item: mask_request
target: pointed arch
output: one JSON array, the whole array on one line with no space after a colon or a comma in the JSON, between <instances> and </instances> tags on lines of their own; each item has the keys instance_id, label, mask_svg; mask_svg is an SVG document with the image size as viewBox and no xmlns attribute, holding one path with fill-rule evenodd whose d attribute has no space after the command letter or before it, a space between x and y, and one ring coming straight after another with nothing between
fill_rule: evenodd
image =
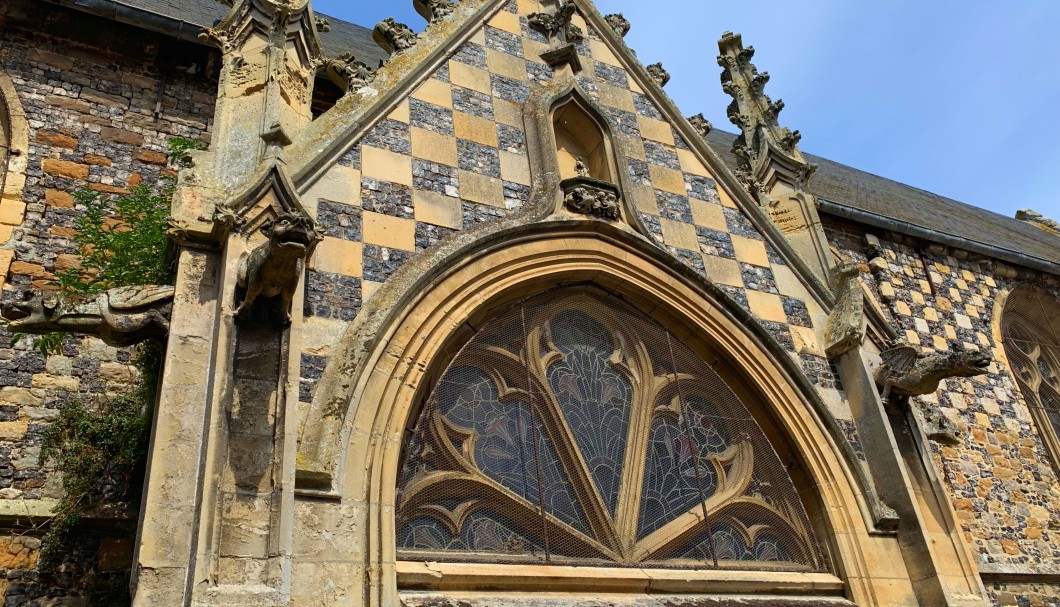
<instances>
[{"instance_id":1,"label":"pointed arch","mask_svg":"<svg viewBox=\"0 0 1060 607\"><path fill-rule=\"evenodd\" d=\"M385 322L376 322L367 334L354 329L344 337L319 385L299 443L299 474L318 472L316 491L303 483L303 495L340 499L350 519L344 522L344 559L373 579L364 585L367 605L396 605L398 582L429 585L439 573L397 560L394 510L402 450L432 379L489 313L560 284L588 284L622 298L672 330L675 338L707 354L718 372L741 378L738 383L757 394L777 429L769 438L782 446L781 461L795 463L802 495L815 504L810 518L829 551L836 574L800 572L795 582L774 572L758 572L762 582L801 592L844 593L861 604L874 604L874 581L866 563L885 545L870 538L862 490L857 487L855 463L844 455L841 440L830 428L827 411L792 360L747 314L717 289L637 235L610 223L587 221L549 221L517 226L452 252L447 264L434 259L429 267L439 269L421 282L405 283L408 299L383 290L374 294L392 311ZM453 575L513 576L477 564L478 571L456 571ZM716 578L709 581L722 592L736 590ZM307 527L295 535L319 533ZM635 576L621 582L636 587Z\"/></svg>"},{"instance_id":2,"label":"pointed arch","mask_svg":"<svg viewBox=\"0 0 1060 607\"><path fill-rule=\"evenodd\" d=\"M554 101L551 111L552 127L556 145L557 162L561 178L565 180L581 175L576 165L579 160L584 163L584 172L590 177L615 184L618 168L614 153L614 149L604 116L593 116L597 113L578 92L575 87L567 95Z\"/></svg>"},{"instance_id":3,"label":"pointed arch","mask_svg":"<svg viewBox=\"0 0 1060 607\"><path fill-rule=\"evenodd\" d=\"M29 125L13 81L7 73L0 69L0 206L24 209L23 190L25 185L29 139ZM13 256L11 251L0 251L0 288L5 283ZM12 226L1 226L0 246L4 245L11 234ZM23 216L20 211L17 216Z\"/></svg>"},{"instance_id":4,"label":"pointed arch","mask_svg":"<svg viewBox=\"0 0 1060 607\"><path fill-rule=\"evenodd\" d=\"M1050 454L1054 468L1060 471L1060 297L1035 286L1024 284L1011 291L1004 300L1000 319L1001 343L1011 373L1038 428L1038 433Z\"/></svg>"}]
</instances>

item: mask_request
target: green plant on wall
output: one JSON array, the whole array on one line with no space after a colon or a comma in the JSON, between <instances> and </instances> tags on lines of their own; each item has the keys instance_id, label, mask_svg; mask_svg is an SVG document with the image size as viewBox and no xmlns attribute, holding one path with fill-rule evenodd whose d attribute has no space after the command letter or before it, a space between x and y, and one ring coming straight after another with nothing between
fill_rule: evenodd
<instances>
[{"instance_id":1,"label":"green plant on wall","mask_svg":"<svg viewBox=\"0 0 1060 607\"><path fill-rule=\"evenodd\" d=\"M128 604L127 576L97 573L94 555L78 555L79 524L84 518L100 514L105 508L134 513L141 489L163 349L154 344L147 343L136 346L132 361L138 372L133 384L123 388L117 396L71 399L60 406L58 417L44 433L40 460L53 464L62 477L63 492L42 542L39 564L41 574L69 573L92 605L117 606ZM176 179L164 174L156 184L141 183L126 194L108 198L86 188L74 193L80 213L75 221L76 233L73 238L82 264L58 273L53 284L68 298L88 297L112 287L172 283L166 231ZM190 150L204 148L201 140L176 138L169 140L170 162L176 166L188 166ZM33 347L45 355L62 353L64 334L54 333L40 337ZM124 529L131 537L135 524Z\"/></svg>"}]
</instances>

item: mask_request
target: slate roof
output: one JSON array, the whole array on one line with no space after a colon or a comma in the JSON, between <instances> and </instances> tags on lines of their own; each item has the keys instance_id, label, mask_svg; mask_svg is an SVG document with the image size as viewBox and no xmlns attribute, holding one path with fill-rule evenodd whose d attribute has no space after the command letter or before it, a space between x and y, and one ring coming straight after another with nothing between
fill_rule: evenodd
<instances>
[{"instance_id":1,"label":"slate roof","mask_svg":"<svg viewBox=\"0 0 1060 607\"><path fill-rule=\"evenodd\" d=\"M212 26L230 10L218 0L49 0L55 3L94 14L120 22L124 22L182 39L194 41L199 31L204 27ZM373 67L388 56L373 40L370 29L318 13L318 17L327 18L331 27L330 31L321 33L320 37L326 53L331 56L352 52L356 58Z\"/></svg>"},{"instance_id":2,"label":"slate roof","mask_svg":"<svg viewBox=\"0 0 1060 607\"><path fill-rule=\"evenodd\" d=\"M883 218L922 228L945 235L1017 254L1006 257L1011 262L1025 264L1026 260L1018 260L1018 253L1060 266L1060 239L1024 222L856 169L821 157L805 154L809 161L817 164L819 168L810 180L808 190L820 199ZM715 129L708 134L707 142L731 169L737 167L737 157L730 151L736 135ZM881 221L875 225L886 228L889 222Z\"/></svg>"},{"instance_id":3,"label":"slate roof","mask_svg":"<svg viewBox=\"0 0 1060 607\"><path fill-rule=\"evenodd\" d=\"M820 167L811 180L808 189L818 198L855 211L855 220L901 232L910 226L943 235L938 241L959 246L967 240L973 245L961 247L976 251L975 242L993 250L983 252L1014 263L1042 267L1034 260L1039 260L1054 268L1060 264L1060 239L1022 221L1007 217L818 157L807 154L808 159ZM187 40L194 40L200 28L212 25L226 13L227 7L216 0L50 0L53 2ZM387 57L386 53L373 42L370 29L319 14L328 19L331 29L320 36L326 52L332 56L348 52L372 67ZM708 135L707 142L732 169L738 161L730 150L736 135L715 129ZM897 226L887 220L901 222Z\"/></svg>"}]
</instances>

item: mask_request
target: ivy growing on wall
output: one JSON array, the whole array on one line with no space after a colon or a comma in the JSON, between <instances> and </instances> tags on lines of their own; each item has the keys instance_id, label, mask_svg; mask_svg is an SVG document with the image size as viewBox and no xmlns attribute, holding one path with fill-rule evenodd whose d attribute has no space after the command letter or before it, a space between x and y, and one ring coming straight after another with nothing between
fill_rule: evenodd
<instances>
[{"instance_id":1,"label":"ivy growing on wall","mask_svg":"<svg viewBox=\"0 0 1060 607\"><path fill-rule=\"evenodd\" d=\"M45 430L41 451L41 462L51 463L61 475L64 492L42 539L39 568L43 575L65 575L93 606L117 607L129 604L127 571L116 574L97 571L96 554L81 554L82 520L113 511L135 516L143 481L152 418L163 351L156 343L136 345L132 361L138 372L134 381L115 396L93 395L69 400L60 406L58 418ZM75 222L76 232L74 238L81 265L58 273L53 283L66 298L87 298L113 287L171 283L173 274L166 231L175 184L174 177L164 174L156 184L140 183L127 194L107 197L86 188L74 193L80 212ZM204 148L201 140L174 138L169 141L170 163L176 167L188 165L190 150ZM43 335L34 346L45 355L62 353L63 333ZM134 521L117 530L131 539L135 531Z\"/></svg>"}]
</instances>

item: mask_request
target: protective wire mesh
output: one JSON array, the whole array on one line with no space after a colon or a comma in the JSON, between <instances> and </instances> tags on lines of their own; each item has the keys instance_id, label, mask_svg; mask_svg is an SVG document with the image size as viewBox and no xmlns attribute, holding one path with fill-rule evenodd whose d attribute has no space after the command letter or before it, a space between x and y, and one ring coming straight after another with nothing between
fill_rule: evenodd
<instances>
[{"instance_id":1,"label":"protective wire mesh","mask_svg":"<svg viewBox=\"0 0 1060 607\"><path fill-rule=\"evenodd\" d=\"M729 386L703 359L654 320L621 301L592 290L571 288L552 291L519 303L488 322L457 354L430 394L407 447L399 485L397 522L399 552L406 557L442 560L539 561L555 563L784 570L789 571L825 570L827 566L790 476L758 424Z\"/></svg>"},{"instance_id":2,"label":"protective wire mesh","mask_svg":"<svg viewBox=\"0 0 1060 607\"><path fill-rule=\"evenodd\" d=\"M1042 290L1028 287L1022 287L1013 292L1006 303L1002 319L1003 341L1006 355L1012 367L1012 371L1028 406L1043 415L1056 434L1060 435L1060 299Z\"/></svg>"}]
</instances>

